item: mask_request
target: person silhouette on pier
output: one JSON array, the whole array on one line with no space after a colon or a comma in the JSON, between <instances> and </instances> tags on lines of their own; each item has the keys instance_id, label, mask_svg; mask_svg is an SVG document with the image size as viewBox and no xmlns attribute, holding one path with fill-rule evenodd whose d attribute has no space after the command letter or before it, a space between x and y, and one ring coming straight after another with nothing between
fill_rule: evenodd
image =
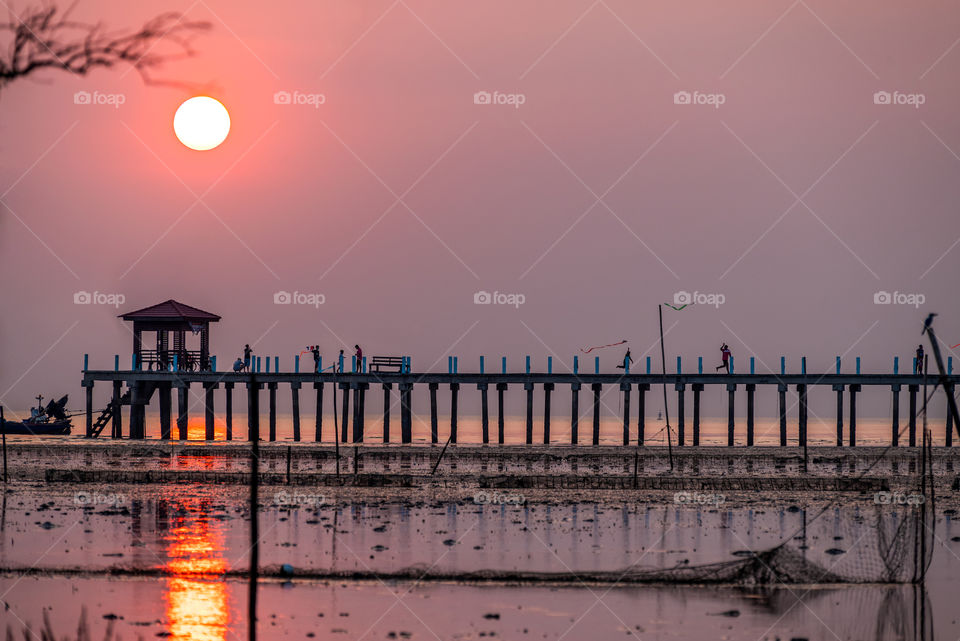
<instances>
[{"instance_id":1,"label":"person silhouette on pier","mask_svg":"<svg viewBox=\"0 0 960 641\"><path fill-rule=\"evenodd\" d=\"M315 373L319 372L320 366L320 354L318 345L312 345L309 350L312 354L314 362L314 371Z\"/></svg>"},{"instance_id":2,"label":"person silhouette on pier","mask_svg":"<svg viewBox=\"0 0 960 641\"><path fill-rule=\"evenodd\" d=\"M245 365L242 359L238 357L233 365L233 371L238 373L244 370Z\"/></svg>"},{"instance_id":3,"label":"person silhouette on pier","mask_svg":"<svg viewBox=\"0 0 960 641\"><path fill-rule=\"evenodd\" d=\"M618 368L627 370L628 366L633 364L633 360L631 356L631 350L628 348L623 358L622 364L616 366Z\"/></svg>"},{"instance_id":4,"label":"person silhouette on pier","mask_svg":"<svg viewBox=\"0 0 960 641\"><path fill-rule=\"evenodd\" d=\"M922 374L924 370L924 362L925 356L924 349L922 344L919 344L915 354L916 361L916 366L915 374Z\"/></svg>"},{"instance_id":5,"label":"person silhouette on pier","mask_svg":"<svg viewBox=\"0 0 960 641\"><path fill-rule=\"evenodd\" d=\"M243 368L246 372L250 370L252 354L252 350L249 344L245 344L243 351Z\"/></svg>"},{"instance_id":6,"label":"person silhouette on pier","mask_svg":"<svg viewBox=\"0 0 960 641\"><path fill-rule=\"evenodd\" d=\"M344 359L345 357L343 348L339 351L338 364L339 365L335 365L337 373L343 373Z\"/></svg>"},{"instance_id":7,"label":"person silhouette on pier","mask_svg":"<svg viewBox=\"0 0 960 641\"><path fill-rule=\"evenodd\" d=\"M727 344L724 342L721 347L722 360L722 364L716 367L715 371L719 371L720 369L724 369L729 375L730 371L729 366L729 362L731 355L731 351Z\"/></svg>"},{"instance_id":8,"label":"person silhouette on pier","mask_svg":"<svg viewBox=\"0 0 960 641\"><path fill-rule=\"evenodd\" d=\"M357 372L361 372L363 367L362 362L363 356L363 352L359 345L355 345L355 349L356 369Z\"/></svg>"}]
</instances>

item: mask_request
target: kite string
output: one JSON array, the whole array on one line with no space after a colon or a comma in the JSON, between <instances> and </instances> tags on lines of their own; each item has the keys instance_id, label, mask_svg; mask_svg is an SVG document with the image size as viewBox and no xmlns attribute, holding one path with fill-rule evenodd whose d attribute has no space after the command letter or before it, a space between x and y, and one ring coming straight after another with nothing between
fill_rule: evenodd
<instances>
[{"instance_id":1,"label":"kite string","mask_svg":"<svg viewBox=\"0 0 960 641\"><path fill-rule=\"evenodd\" d=\"M586 350L582 349L580 351L585 354L590 352L596 349L601 349L605 348L624 344L628 342L627 340L622 340L622 341L605 345L596 346L590 347Z\"/></svg>"}]
</instances>

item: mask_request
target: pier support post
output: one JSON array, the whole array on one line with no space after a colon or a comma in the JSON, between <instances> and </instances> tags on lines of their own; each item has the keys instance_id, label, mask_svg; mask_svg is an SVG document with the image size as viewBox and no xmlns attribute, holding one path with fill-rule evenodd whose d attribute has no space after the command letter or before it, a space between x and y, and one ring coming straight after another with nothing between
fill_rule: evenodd
<instances>
[{"instance_id":1,"label":"pier support post","mask_svg":"<svg viewBox=\"0 0 960 641\"><path fill-rule=\"evenodd\" d=\"M177 417L178 439L184 441L188 439L188 397L189 383L181 382L175 383L177 390L178 412Z\"/></svg>"},{"instance_id":2,"label":"pier support post","mask_svg":"<svg viewBox=\"0 0 960 641\"><path fill-rule=\"evenodd\" d=\"M843 394L845 386L842 384L835 384L831 387L837 394L836 425L836 444L839 448L843 446Z\"/></svg>"},{"instance_id":3,"label":"pier support post","mask_svg":"<svg viewBox=\"0 0 960 641\"><path fill-rule=\"evenodd\" d=\"M581 383L572 383L571 386L572 393L571 412L571 444L574 445L578 444L579 414L579 392L581 388Z\"/></svg>"},{"instance_id":4,"label":"pier support post","mask_svg":"<svg viewBox=\"0 0 960 641\"><path fill-rule=\"evenodd\" d=\"M726 387L728 392L728 446L733 446L735 442L735 391L737 387L737 384L728 383Z\"/></svg>"},{"instance_id":5,"label":"pier support post","mask_svg":"<svg viewBox=\"0 0 960 641\"><path fill-rule=\"evenodd\" d=\"M315 425L315 442L321 442L322 438L322 426L323 404L323 399L324 383L320 382L316 382L312 385L316 391L316 402Z\"/></svg>"},{"instance_id":6,"label":"pier support post","mask_svg":"<svg viewBox=\"0 0 960 641\"><path fill-rule=\"evenodd\" d=\"M217 383L203 383L204 393L205 423L205 440L210 441L214 440L215 435L214 424L214 390L218 387ZM275 404L275 402L271 404L272 409ZM275 401L275 393L273 395Z\"/></svg>"},{"instance_id":7,"label":"pier support post","mask_svg":"<svg viewBox=\"0 0 960 641\"><path fill-rule=\"evenodd\" d=\"M112 438L122 438L122 381L113 381L113 394L114 408L112 420L112 430L111 434Z\"/></svg>"},{"instance_id":8,"label":"pier support post","mask_svg":"<svg viewBox=\"0 0 960 641\"><path fill-rule=\"evenodd\" d=\"M547 446L550 442L551 401L551 396L555 386L553 383L544 383L544 418L543 443Z\"/></svg>"},{"instance_id":9,"label":"pier support post","mask_svg":"<svg viewBox=\"0 0 960 641\"><path fill-rule=\"evenodd\" d=\"M430 398L430 415L431 437L431 443L437 444L439 439L438 430L438 413L437 392L439 385L438 383L428 383L429 394Z\"/></svg>"},{"instance_id":10,"label":"pier support post","mask_svg":"<svg viewBox=\"0 0 960 641\"><path fill-rule=\"evenodd\" d=\"M953 416L948 404L946 415L946 420L945 427L946 431L945 436L945 444L948 448L953 445ZM944 386L945 394L951 396L954 394L954 384L950 383L946 383Z\"/></svg>"},{"instance_id":11,"label":"pier support post","mask_svg":"<svg viewBox=\"0 0 960 641\"><path fill-rule=\"evenodd\" d=\"M909 394L909 447L916 447L916 435L917 393L920 385L912 384L908 386Z\"/></svg>"},{"instance_id":12,"label":"pier support post","mask_svg":"<svg viewBox=\"0 0 960 641\"><path fill-rule=\"evenodd\" d=\"M645 396L650 387L649 383L638 384L638 446L643 446L645 438Z\"/></svg>"},{"instance_id":13,"label":"pier support post","mask_svg":"<svg viewBox=\"0 0 960 641\"><path fill-rule=\"evenodd\" d=\"M778 398L779 420L780 442L780 447L785 447L787 444L787 420L786 397L787 385L784 383L778 383Z\"/></svg>"},{"instance_id":14,"label":"pier support post","mask_svg":"<svg viewBox=\"0 0 960 641\"><path fill-rule=\"evenodd\" d=\"M488 394L488 383L480 383L476 386L481 393L481 417L482 439L483 444L489 444L489 417Z\"/></svg>"},{"instance_id":15,"label":"pier support post","mask_svg":"<svg viewBox=\"0 0 960 641\"><path fill-rule=\"evenodd\" d=\"M269 422L270 432L270 441L277 441L277 383L267 383L267 401L270 406Z\"/></svg>"},{"instance_id":16,"label":"pier support post","mask_svg":"<svg viewBox=\"0 0 960 641\"><path fill-rule=\"evenodd\" d=\"M158 389L159 394L160 416L160 438L163 440L169 440L171 436L172 406L172 387L170 383L161 383ZM117 397L117 390L115 385L114 396Z\"/></svg>"},{"instance_id":17,"label":"pier support post","mask_svg":"<svg viewBox=\"0 0 960 641\"><path fill-rule=\"evenodd\" d=\"M342 393L341 430L340 439L340 443L346 443L349 441L348 437L348 433L350 397L349 393L352 385L348 383L339 383Z\"/></svg>"},{"instance_id":18,"label":"pier support post","mask_svg":"<svg viewBox=\"0 0 960 641\"><path fill-rule=\"evenodd\" d=\"M704 388L704 384L694 384L690 385L693 391L693 446L700 446L700 430L701 408L701 393Z\"/></svg>"},{"instance_id":19,"label":"pier support post","mask_svg":"<svg viewBox=\"0 0 960 641\"><path fill-rule=\"evenodd\" d=\"M805 447L807 443L807 388L806 384L798 384L797 388L799 395L799 444L801 447Z\"/></svg>"},{"instance_id":20,"label":"pier support post","mask_svg":"<svg viewBox=\"0 0 960 641\"><path fill-rule=\"evenodd\" d=\"M382 383L383 393L383 443L390 443L390 415L391 397L392 383Z\"/></svg>"},{"instance_id":21,"label":"pier support post","mask_svg":"<svg viewBox=\"0 0 960 641\"><path fill-rule=\"evenodd\" d=\"M677 398L678 402L677 409L677 446L684 446L685 442L685 384L681 383L675 383L675 389L677 392Z\"/></svg>"},{"instance_id":22,"label":"pier support post","mask_svg":"<svg viewBox=\"0 0 960 641\"><path fill-rule=\"evenodd\" d=\"M899 400L900 398L901 384L895 384L891 386L892 394L892 432L891 445L895 447L899 446L899 437L900 425L899 421L900 417L900 405Z\"/></svg>"},{"instance_id":23,"label":"pier support post","mask_svg":"<svg viewBox=\"0 0 960 641\"><path fill-rule=\"evenodd\" d=\"M256 383L252 384L248 381L247 385L248 399L247 405L248 425L248 439L252 442L259 442L260 438L259 429L259 397L259 391L262 387L262 383Z\"/></svg>"},{"instance_id":24,"label":"pier support post","mask_svg":"<svg viewBox=\"0 0 960 641\"><path fill-rule=\"evenodd\" d=\"M412 406L411 391L414 384L408 383L400 383L399 388L401 400L401 442L407 444L412 442Z\"/></svg>"},{"instance_id":25,"label":"pier support post","mask_svg":"<svg viewBox=\"0 0 960 641\"><path fill-rule=\"evenodd\" d=\"M629 432L630 412L631 388L631 384L627 382L622 382L620 385L620 389L623 394L623 445L629 445L630 436Z\"/></svg>"},{"instance_id":26,"label":"pier support post","mask_svg":"<svg viewBox=\"0 0 960 641\"><path fill-rule=\"evenodd\" d=\"M361 403L362 384L353 384L351 387L353 391L353 408L352 417L353 421L352 438L352 443L362 443L363 435Z\"/></svg>"},{"instance_id":27,"label":"pier support post","mask_svg":"<svg viewBox=\"0 0 960 641\"><path fill-rule=\"evenodd\" d=\"M234 382L224 382L225 394L225 409L226 431L226 440L229 441L233 440L233 396Z\"/></svg>"},{"instance_id":28,"label":"pier support post","mask_svg":"<svg viewBox=\"0 0 960 641\"><path fill-rule=\"evenodd\" d=\"M450 383L451 397L451 412L450 439L450 443L457 443L458 431L458 399L460 384L458 383Z\"/></svg>"},{"instance_id":29,"label":"pier support post","mask_svg":"<svg viewBox=\"0 0 960 641\"><path fill-rule=\"evenodd\" d=\"M856 445L856 395L861 389L861 384L851 384L849 387L849 445L852 447Z\"/></svg>"},{"instance_id":30,"label":"pier support post","mask_svg":"<svg viewBox=\"0 0 960 641\"><path fill-rule=\"evenodd\" d=\"M83 386L85 387L86 423L85 433L87 438L92 438L93 434L93 393L94 383L92 380L88 381L83 381Z\"/></svg>"},{"instance_id":31,"label":"pier support post","mask_svg":"<svg viewBox=\"0 0 960 641\"><path fill-rule=\"evenodd\" d=\"M755 422L755 396L756 384L745 384L745 388L747 392L747 446L751 448L754 444Z\"/></svg>"},{"instance_id":32,"label":"pier support post","mask_svg":"<svg viewBox=\"0 0 960 641\"><path fill-rule=\"evenodd\" d=\"M599 445L600 431L600 401L602 386L600 383L593 383L591 387L593 391L593 424L592 443L594 446Z\"/></svg>"},{"instance_id":33,"label":"pier support post","mask_svg":"<svg viewBox=\"0 0 960 641\"><path fill-rule=\"evenodd\" d=\"M524 383L524 388L526 392L526 420L525 441L527 445L532 445L533 441L533 401L534 387L533 383Z\"/></svg>"},{"instance_id":34,"label":"pier support post","mask_svg":"<svg viewBox=\"0 0 960 641\"><path fill-rule=\"evenodd\" d=\"M299 396L300 382L293 382L291 385L291 393L293 421L293 439L296 443L301 441L300 404L299 401Z\"/></svg>"},{"instance_id":35,"label":"pier support post","mask_svg":"<svg viewBox=\"0 0 960 641\"><path fill-rule=\"evenodd\" d=\"M498 444L504 444L505 440L505 423L504 394L507 388L507 383L497 383L496 387L498 394Z\"/></svg>"}]
</instances>

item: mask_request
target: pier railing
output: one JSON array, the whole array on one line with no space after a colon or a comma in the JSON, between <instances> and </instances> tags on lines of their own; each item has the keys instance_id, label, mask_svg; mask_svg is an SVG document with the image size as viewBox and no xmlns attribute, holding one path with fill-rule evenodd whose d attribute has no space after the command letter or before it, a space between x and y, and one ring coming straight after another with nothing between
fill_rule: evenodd
<instances>
[{"instance_id":1,"label":"pier railing","mask_svg":"<svg viewBox=\"0 0 960 641\"><path fill-rule=\"evenodd\" d=\"M277 439L277 391L280 386L289 387L292 399L294 440L324 441L323 409L327 388L342 394L340 433L335 436L343 443L365 443L366 396L372 385L383 389L382 442L413 443L413 389L425 387L429 390L430 442L439 442L438 393L442 387L450 393L450 442L457 443L459 398L462 385L476 389L480 394L482 443L505 443L505 395L509 388L523 388L526 398L524 443L535 444L534 395L539 391L543 396L543 408L536 442L551 443L554 392L568 390L570 444L600 444L602 390L614 385L622 396L622 443L644 445L646 436L646 395L654 386L665 385L677 398L675 427L678 446L700 446L701 394L707 386L723 386L727 392L728 446L736 445L736 391L746 391L746 445L754 445L755 399L758 386L777 387L780 446L788 445L786 393L793 387L798 395L798 444L807 444L808 392L811 387L830 387L836 394L836 446L857 445L857 396L864 386L887 387L892 394L891 445L900 446L900 394L905 388L908 398L906 445L917 445L918 396L926 384L931 390L939 377L900 373L878 374L861 374L858 360L856 373L841 373L838 359L837 372L809 373L803 360L801 373L787 373L781 360L781 373L756 373L752 358L749 373L702 373L702 359L696 373L651 373L648 360L646 373L600 373L598 363L593 372L554 373L550 359L547 372L531 372L529 358L525 372L507 372L504 363L499 373L461 372L452 356L446 372L410 372L408 359L399 373L369 373L363 363L355 363L349 372L300 372L298 358L293 372L279 372L279 359L262 371L255 360L252 372L120 370L118 357L113 370L84 370L82 384L86 392L86 434L92 436L94 423L93 393L96 382L112 383L113 401L108 409L112 436L122 437L123 384L130 390L129 438L145 438L145 411L155 394L159 397L161 439L171 438L174 419L179 439L187 439L188 394L192 384L204 390L205 439L214 440L215 390L224 388L226 439L233 439L233 391L239 385L246 388L248 407L259 407L259 402L250 402L266 387L269 399L269 440ZM312 386L316 398L313 434L308 438L303 429L299 396L302 386ZM588 434L581 435L580 397L583 390L591 391L592 417ZM400 438L391 440L391 395L395 385L400 397ZM952 361L938 396L953 393L960 376L952 375ZM952 446L954 426L948 411L943 427L946 445ZM692 392L692 423L687 434L686 393ZM496 423L492 427L489 393L495 391ZM173 415L172 392L177 391L177 414ZM259 416L249 416L248 421L259 421Z\"/></svg>"}]
</instances>

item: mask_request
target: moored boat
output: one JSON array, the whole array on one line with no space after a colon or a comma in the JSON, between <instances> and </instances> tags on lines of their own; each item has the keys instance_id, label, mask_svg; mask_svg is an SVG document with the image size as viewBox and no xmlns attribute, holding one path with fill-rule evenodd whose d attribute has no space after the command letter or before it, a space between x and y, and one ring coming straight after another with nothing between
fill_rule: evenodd
<instances>
[{"instance_id":1,"label":"moored boat","mask_svg":"<svg viewBox=\"0 0 960 641\"><path fill-rule=\"evenodd\" d=\"M15 435L70 435L72 426L71 419L66 413L67 395L56 401L51 401L44 407L42 403L43 397L37 396L38 406L31 409L31 417L18 421L5 420L0 423L0 433Z\"/></svg>"}]
</instances>

